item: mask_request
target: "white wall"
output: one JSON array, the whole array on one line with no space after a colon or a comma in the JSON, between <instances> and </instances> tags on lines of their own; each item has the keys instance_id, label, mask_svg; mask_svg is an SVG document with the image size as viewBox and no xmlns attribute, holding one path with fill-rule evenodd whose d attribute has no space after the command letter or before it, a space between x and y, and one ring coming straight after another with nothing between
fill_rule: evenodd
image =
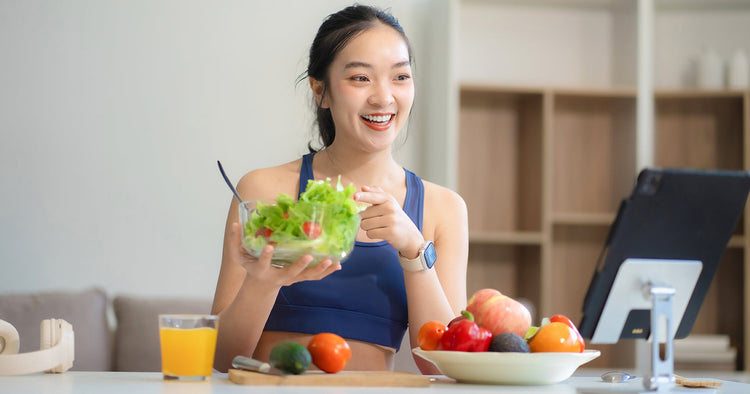
<instances>
[{"instance_id":1,"label":"white wall","mask_svg":"<svg viewBox=\"0 0 750 394\"><path fill-rule=\"evenodd\" d=\"M614 17L609 2L599 4L595 1L581 2L570 1L464 0L461 4L459 27L458 64L458 78L462 82L541 86L610 86L612 82L612 61L611 44L613 40Z\"/></svg>"},{"instance_id":2,"label":"white wall","mask_svg":"<svg viewBox=\"0 0 750 394\"><path fill-rule=\"evenodd\" d=\"M688 1L684 4L680 4L674 0L663 2L657 9L654 28L655 42L655 67L654 74L657 87L673 88L678 87L696 87L698 59L704 47L713 49L720 56L726 68L735 51L744 50L746 55L750 56L750 0L725 0L717 3L711 2Z\"/></svg>"},{"instance_id":3,"label":"white wall","mask_svg":"<svg viewBox=\"0 0 750 394\"><path fill-rule=\"evenodd\" d=\"M323 17L354 2L348 1L170 1L0 0L0 287L0 293L101 286L111 294L176 295L212 297L219 269L224 224L231 194L219 174L215 160L220 159L234 182L248 170L294 160L304 153L312 130L307 84L294 85L297 76L304 71L308 47ZM429 69L429 51L419 49L431 35L423 26L433 4L428 0L376 1L399 17L416 50L418 95L429 95L429 84L421 82L419 70ZM403 165L421 172L419 120L427 115L417 104L407 143L397 154Z\"/></svg>"}]
</instances>

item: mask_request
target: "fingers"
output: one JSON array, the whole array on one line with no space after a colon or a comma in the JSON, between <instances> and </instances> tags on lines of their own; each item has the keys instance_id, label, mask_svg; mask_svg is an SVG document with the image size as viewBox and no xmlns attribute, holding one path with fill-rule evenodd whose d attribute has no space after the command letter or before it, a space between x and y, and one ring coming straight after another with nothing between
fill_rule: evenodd
<instances>
[{"instance_id":1,"label":"fingers","mask_svg":"<svg viewBox=\"0 0 750 394\"><path fill-rule=\"evenodd\" d=\"M305 272L310 278L310 280L318 280L323 278L327 276L332 273L341 269L341 265L337 262L334 263L331 259L325 259L313 267L309 267Z\"/></svg>"},{"instance_id":2,"label":"fingers","mask_svg":"<svg viewBox=\"0 0 750 394\"><path fill-rule=\"evenodd\" d=\"M240 224L236 222L231 224L230 231L230 239L232 240L233 246L231 249L232 257L234 261L244 261L249 258L254 259L247 251L244 246L243 241L242 233Z\"/></svg>"},{"instance_id":3,"label":"fingers","mask_svg":"<svg viewBox=\"0 0 750 394\"><path fill-rule=\"evenodd\" d=\"M368 204L375 205L383 204L393 197L390 194L386 193L379 187L363 186L360 192L355 193L354 196L355 201Z\"/></svg>"},{"instance_id":4,"label":"fingers","mask_svg":"<svg viewBox=\"0 0 750 394\"><path fill-rule=\"evenodd\" d=\"M309 266L313 259L311 255L306 255L292 265L281 269L283 271L286 278L283 285L290 285L297 282L312 280L319 280L342 268L339 263L334 264L330 259L326 259L313 266Z\"/></svg>"}]
</instances>

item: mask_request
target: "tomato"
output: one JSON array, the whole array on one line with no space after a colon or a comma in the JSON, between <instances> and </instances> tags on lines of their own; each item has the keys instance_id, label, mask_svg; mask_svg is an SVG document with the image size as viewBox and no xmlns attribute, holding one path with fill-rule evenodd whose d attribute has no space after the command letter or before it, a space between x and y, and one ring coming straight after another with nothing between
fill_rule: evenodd
<instances>
[{"instance_id":1,"label":"tomato","mask_svg":"<svg viewBox=\"0 0 750 394\"><path fill-rule=\"evenodd\" d=\"M312 337L307 347L312 357L312 362L320 369L328 373L335 373L341 371L346 365L351 358L351 349L348 343L341 337L332 333L319 333Z\"/></svg>"},{"instance_id":2,"label":"tomato","mask_svg":"<svg viewBox=\"0 0 750 394\"><path fill-rule=\"evenodd\" d=\"M418 344L421 349L430 351L432 350L436 350L441 339L447 327L440 321L429 321L420 328L418 335Z\"/></svg>"},{"instance_id":3,"label":"tomato","mask_svg":"<svg viewBox=\"0 0 750 394\"><path fill-rule=\"evenodd\" d=\"M558 322L552 322L542 327L541 327L528 343L531 352L572 352L577 353L581 352L582 344L577 331L564 323Z\"/></svg>"},{"instance_id":4,"label":"tomato","mask_svg":"<svg viewBox=\"0 0 750 394\"><path fill-rule=\"evenodd\" d=\"M263 237L267 239L269 239L271 235L273 232L274 231L266 227L263 227L256 231L255 237Z\"/></svg>"},{"instance_id":5,"label":"tomato","mask_svg":"<svg viewBox=\"0 0 750 394\"><path fill-rule=\"evenodd\" d=\"M303 223L302 228L305 234L311 239L315 239L319 237L321 235L322 231L321 227L318 223L314 222L307 222Z\"/></svg>"},{"instance_id":6,"label":"tomato","mask_svg":"<svg viewBox=\"0 0 750 394\"><path fill-rule=\"evenodd\" d=\"M571 328L576 332L578 339L580 343L580 351L578 352L583 352L585 348L585 343L580 333L575 325L570 319L563 315L556 315L549 319L552 322L559 322L564 324Z\"/></svg>"}]
</instances>

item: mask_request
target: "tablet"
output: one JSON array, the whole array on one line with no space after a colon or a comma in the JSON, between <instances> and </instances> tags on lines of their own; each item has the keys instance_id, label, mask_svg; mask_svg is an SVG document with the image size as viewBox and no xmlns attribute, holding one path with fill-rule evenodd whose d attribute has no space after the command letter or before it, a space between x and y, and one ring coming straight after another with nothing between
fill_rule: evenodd
<instances>
[{"instance_id":1,"label":"tablet","mask_svg":"<svg viewBox=\"0 0 750 394\"><path fill-rule=\"evenodd\" d=\"M638 176L631 195L621 203L600 256L583 304L583 318L578 327L583 337L591 339L599 323L602 312L621 264L627 259L696 260L702 262L702 269L678 327L674 338L683 338L689 334L722 256L742 214L750 187L750 173L741 171L720 171L677 169L644 169ZM634 309L629 312L620 339L646 338L650 337L650 309ZM643 297L640 293L633 297Z\"/></svg>"}]
</instances>

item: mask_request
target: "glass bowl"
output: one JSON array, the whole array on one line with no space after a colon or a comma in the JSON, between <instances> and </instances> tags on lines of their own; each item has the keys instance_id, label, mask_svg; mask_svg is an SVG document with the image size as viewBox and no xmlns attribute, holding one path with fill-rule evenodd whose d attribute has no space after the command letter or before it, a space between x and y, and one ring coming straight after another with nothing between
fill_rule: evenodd
<instances>
[{"instance_id":1,"label":"glass bowl","mask_svg":"<svg viewBox=\"0 0 750 394\"><path fill-rule=\"evenodd\" d=\"M252 200L239 203L239 214L243 232L243 243L246 250L254 257L259 257L262 250L268 243L274 246L274 254L272 258L272 266L283 267L293 263L303 256L309 254L314 257L309 266L314 266L329 257L334 263L342 263L352 250L360 222L359 214L343 214L344 208L334 204L327 204L316 202L296 202L279 204L274 200Z\"/></svg>"}]
</instances>

